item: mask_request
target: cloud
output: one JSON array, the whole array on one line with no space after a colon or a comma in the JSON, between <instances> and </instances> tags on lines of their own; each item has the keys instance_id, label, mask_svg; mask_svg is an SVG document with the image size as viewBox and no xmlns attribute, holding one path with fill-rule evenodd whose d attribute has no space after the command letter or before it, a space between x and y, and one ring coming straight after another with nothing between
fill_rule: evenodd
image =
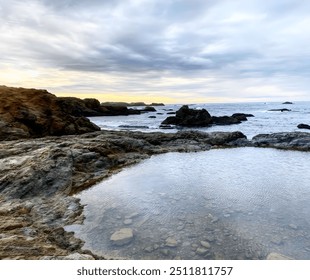
<instances>
[{"instance_id":1,"label":"cloud","mask_svg":"<svg viewBox=\"0 0 310 280\"><path fill-rule=\"evenodd\" d=\"M309 73L310 61L307 46L310 42L310 38L308 34L310 3L300 0L277 0L268 2L239 0L234 1L224 0L130 0L82 1L74 0L54 1L40 0L10 1L0 0L0 51L2 55L0 70L9 73L26 71L27 82L31 82L31 75L27 71L35 72L46 81L48 87L48 72L53 73L54 84L58 72L61 76L58 80L67 84L62 87L51 83L50 88L57 90L90 90L140 92L157 92L178 93L186 90L195 96L208 96L216 90L224 96L229 96L230 89L221 85L230 85L240 89L244 81L250 82L268 80L269 84L287 92L299 83L298 92L304 91L307 99L306 87L302 90L300 84L309 86L306 80ZM155 86L153 81L161 81L164 76L173 81L170 85ZM5 84L8 76L13 84L13 75L0 76L1 83ZM107 83L110 77L113 81L118 78L119 83ZM210 77L214 79L212 85L205 80ZM79 76L80 80L77 84L73 76ZM86 76L96 77L92 83ZM22 83L22 76L15 80ZM251 95L255 91L244 91ZM68 79L64 82L64 75Z\"/></svg>"}]
</instances>

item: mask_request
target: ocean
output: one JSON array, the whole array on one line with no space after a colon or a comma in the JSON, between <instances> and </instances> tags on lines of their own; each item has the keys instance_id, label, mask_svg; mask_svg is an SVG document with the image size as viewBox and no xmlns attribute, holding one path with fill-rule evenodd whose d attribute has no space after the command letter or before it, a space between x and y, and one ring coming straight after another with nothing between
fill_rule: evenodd
<instances>
[{"instance_id":1,"label":"ocean","mask_svg":"<svg viewBox=\"0 0 310 280\"><path fill-rule=\"evenodd\" d=\"M234 125L194 128L196 130L207 132L218 131L242 131L249 139L258 134L264 133L308 131L304 129L298 129L297 125L302 123L310 125L310 102L294 102L294 104L285 104L273 102L265 103L261 102L259 103L221 103L199 104L189 104L189 107L199 109L205 108L212 116L218 116L231 115L235 113L242 113L253 114L255 117L249 117L247 121ZM176 112L182 105L176 104L155 107L157 111L145 113L140 115L118 116L96 117L90 117L89 119L103 129L112 130L136 130L146 132L176 132L180 129L161 129L160 124L165 118L172 115L167 113ZM283 109L285 108L292 111L268 111L275 109ZM181 128L184 129L193 129L193 128ZM143 107L137 107L139 110Z\"/></svg>"},{"instance_id":2,"label":"ocean","mask_svg":"<svg viewBox=\"0 0 310 280\"><path fill-rule=\"evenodd\" d=\"M279 253L294 259L310 259L310 221L309 217L310 207L310 152L286 151L268 148L248 148L215 149L210 151L191 153L170 153L154 156L136 165L129 167L92 187L76 195L84 206L85 219L82 225L68 225L65 230L74 231L76 236L86 242L83 249L89 249L99 255L118 259L266 259L270 253ZM297 102L293 104L269 103L190 104L190 108L207 109L211 115L220 116L241 113L254 114L248 120L238 125L216 126L195 129L207 132L216 131L241 131L250 139L257 134L279 132L308 131L296 128L299 123L310 124L310 102ZM179 109L181 105L168 105L156 108L157 111L138 115L89 118L103 129L174 132L178 129L163 130L158 127L169 114ZM111 240L112 236L119 233L120 229L132 234L124 244L114 244ZM268 111L286 108L292 111Z\"/></svg>"}]
</instances>

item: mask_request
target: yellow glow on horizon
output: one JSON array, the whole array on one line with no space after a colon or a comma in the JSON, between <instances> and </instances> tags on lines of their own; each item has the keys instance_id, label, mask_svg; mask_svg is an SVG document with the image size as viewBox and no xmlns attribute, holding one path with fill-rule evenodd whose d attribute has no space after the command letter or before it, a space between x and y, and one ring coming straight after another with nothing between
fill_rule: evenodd
<instances>
[{"instance_id":1,"label":"yellow glow on horizon","mask_svg":"<svg viewBox=\"0 0 310 280\"><path fill-rule=\"evenodd\" d=\"M231 99L227 98L208 97L198 98L184 97L186 98L177 98L169 97L161 95L155 96L150 96L146 94L136 95L130 95L130 93L126 93L122 92L123 93L52 93L59 97L75 97L83 99L86 98L95 98L102 102L138 102L153 103L176 104L189 104L194 103L192 104L203 103L224 103L233 102Z\"/></svg>"}]
</instances>

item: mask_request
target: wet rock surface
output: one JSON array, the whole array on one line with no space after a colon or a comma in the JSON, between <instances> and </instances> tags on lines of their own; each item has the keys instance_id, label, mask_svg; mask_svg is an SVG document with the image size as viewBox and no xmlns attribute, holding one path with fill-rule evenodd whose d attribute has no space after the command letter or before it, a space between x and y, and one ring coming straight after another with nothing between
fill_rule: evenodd
<instances>
[{"instance_id":1,"label":"wet rock surface","mask_svg":"<svg viewBox=\"0 0 310 280\"><path fill-rule=\"evenodd\" d=\"M270 147L284 149L291 149L305 151L309 151L310 149L310 133L304 132L284 132L282 133L264 134L260 134L253 137L251 142L254 146L261 147Z\"/></svg>"},{"instance_id":2,"label":"wet rock surface","mask_svg":"<svg viewBox=\"0 0 310 280\"><path fill-rule=\"evenodd\" d=\"M17 259L38 259L47 257L51 258L65 256L74 253L84 254L81 249L83 242L73 237L73 233L69 233L63 230L63 226L74 223L79 223L83 222L82 209L78 200L69 195L89 187L124 167L138 162L149 157L153 154L157 154L172 151L184 152L209 149L214 145L226 145L244 136L241 132L208 134L191 132L172 134L148 134L128 132L111 132L101 131L95 133L73 136L49 137L25 140L7 141L0 142L0 214L2 222L0 229L0 259L10 258ZM134 218L138 214L132 213L125 218L125 224L130 224L129 220Z\"/></svg>"}]
</instances>

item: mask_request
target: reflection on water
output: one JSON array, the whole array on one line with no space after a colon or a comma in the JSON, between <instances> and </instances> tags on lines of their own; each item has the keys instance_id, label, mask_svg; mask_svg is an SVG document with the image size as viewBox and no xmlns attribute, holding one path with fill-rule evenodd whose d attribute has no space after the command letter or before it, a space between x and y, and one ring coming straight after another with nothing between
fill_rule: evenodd
<instances>
[{"instance_id":1,"label":"reflection on water","mask_svg":"<svg viewBox=\"0 0 310 280\"><path fill-rule=\"evenodd\" d=\"M125 170L79 195L82 204L86 204L85 211L86 220L83 225L74 225L67 227L67 230L75 230L76 236L85 241L84 249L89 249L98 254L117 258L148 259L263 259L271 252L278 252L297 259L310 259L310 153L270 149L248 148L237 148L185 154L173 153L156 156L137 165ZM113 234L118 236L119 240L110 240ZM133 236L128 236L128 231L132 231ZM125 233L117 231L126 228Z\"/></svg>"}]
</instances>

